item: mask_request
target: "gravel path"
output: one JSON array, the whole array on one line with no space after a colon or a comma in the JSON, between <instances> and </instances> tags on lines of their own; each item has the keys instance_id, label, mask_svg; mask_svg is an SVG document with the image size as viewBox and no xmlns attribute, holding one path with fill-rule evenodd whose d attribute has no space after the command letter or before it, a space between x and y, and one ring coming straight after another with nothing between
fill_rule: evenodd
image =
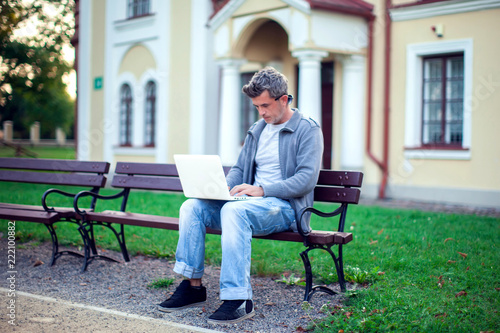
<instances>
[{"instance_id":1,"label":"gravel path","mask_svg":"<svg viewBox=\"0 0 500 333\"><path fill-rule=\"evenodd\" d=\"M271 278L252 277L256 314L253 318L234 325L215 325L207 323L207 317L216 310L221 303L219 299L219 268L207 266L203 284L207 286L208 298L205 307L186 309L173 314L164 313L157 310L155 305L166 299L181 281L181 277L173 273L173 263L167 260L138 256L133 257L129 263L115 263L98 260L91 263L85 273L80 273L81 259L70 256L60 257L54 267L48 265L51 254L51 243L44 243L40 245L27 244L16 244L16 290L24 292L104 308L157 319L225 332L293 332L301 328L306 329L311 322L311 318L320 318L325 316L318 311L323 304L339 304L340 296L330 296L323 293L317 293L311 302L313 310L306 312L301 309L304 288L297 286L288 286L276 282ZM7 259L7 241L5 235L0 239L0 273L1 287L8 288L7 281L8 276ZM147 285L160 278L175 278L176 282L167 289L149 289ZM106 251L107 255L121 260L121 253Z\"/></svg>"}]
</instances>

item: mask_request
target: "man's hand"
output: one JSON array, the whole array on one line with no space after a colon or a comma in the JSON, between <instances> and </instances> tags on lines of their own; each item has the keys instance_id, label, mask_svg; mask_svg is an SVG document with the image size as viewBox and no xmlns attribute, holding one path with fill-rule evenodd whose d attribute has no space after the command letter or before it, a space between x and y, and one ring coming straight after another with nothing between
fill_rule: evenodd
<instances>
[{"instance_id":1,"label":"man's hand","mask_svg":"<svg viewBox=\"0 0 500 333\"><path fill-rule=\"evenodd\" d=\"M243 184L235 186L230 190L230 194L234 196L234 195L239 196L243 195L254 196L264 196L264 191L262 187L259 187L247 184Z\"/></svg>"}]
</instances>

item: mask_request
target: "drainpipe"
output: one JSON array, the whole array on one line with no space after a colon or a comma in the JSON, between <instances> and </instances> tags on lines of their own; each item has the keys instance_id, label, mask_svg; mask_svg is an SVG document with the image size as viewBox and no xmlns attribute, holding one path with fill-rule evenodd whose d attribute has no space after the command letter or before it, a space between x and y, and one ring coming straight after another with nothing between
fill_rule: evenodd
<instances>
[{"instance_id":1,"label":"drainpipe","mask_svg":"<svg viewBox=\"0 0 500 333\"><path fill-rule=\"evenodd\" d=\"M383 156L382 160L378 159L371 150L372 105L372 92L373 86L372 82L373 72L373 33L374 17L370 18L369 22L368 37L368 66L367 111L367 121L366 152L370 159L379 167L382 172L382 177L379 189L378 198L381 199L385 199L385 194L388 178L388 160L389 138L389 101L390 93L389 89L390 83L390 51L391 21L389 13L389 9L391 6L391 0L386 0L385 9L385 58L384 63L385 68L384 79L384 111L383 134Z\"/></svg>"},{"instance_id":2,"label":"drainpipe","mask_svg":"<svg viewBox=\"0 0 500 333\"><path fill-rule=\"evenodd\" d=\"M385 192L388 180L389 141L390 99L390 76L391 48L392 44L391 41L392 23L389 10L392 6L391 0L386 0L385 17L385 83L384 87L385 91L384 98L384 126L383 155L384 166L382 180L379 192L379 199L385 199Z\"/></svg>"}]
</instances>

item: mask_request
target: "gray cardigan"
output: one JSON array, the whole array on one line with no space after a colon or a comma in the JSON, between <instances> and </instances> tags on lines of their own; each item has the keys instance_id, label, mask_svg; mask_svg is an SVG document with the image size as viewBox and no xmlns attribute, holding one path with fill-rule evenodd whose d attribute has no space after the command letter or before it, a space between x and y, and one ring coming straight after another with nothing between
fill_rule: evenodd
<instances>
[{"instance_id":1,"label":"gray cardigan","mask_svg":"<svg viewBox=\"0 0 500 333\"><path fill-rule=\"evenodd\" d=\"M292 109L294 113L284 128L279 131L279 155L282 177L283 181L263 186L264 195L289 200L296 216L296 221L298 221L303 210L307 207L313 205L313 190L318 180L323 150L323 136L319 125L310 118L306 118L296 109ZM229 188L243 183L253 184L255 172L255 158L259 138L266 124L262 118L253 125L248 132L241 152L236 163L231 169L226 178ZM305 214L302 227L306 232L310 230L309 225L310 214ZM297 232L295 222L291 228Z\"/></svg>"}]
</instances>

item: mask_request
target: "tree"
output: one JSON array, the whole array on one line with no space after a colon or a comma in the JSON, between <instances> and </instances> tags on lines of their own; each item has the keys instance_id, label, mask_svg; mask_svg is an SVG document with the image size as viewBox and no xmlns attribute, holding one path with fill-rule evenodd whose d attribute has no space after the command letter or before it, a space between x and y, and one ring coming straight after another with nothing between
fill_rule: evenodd
<instances>
[{"instance_id":1,"label":"tree","mask_svg":"<svg viewBox=\"0 0 500 333\"><path fill-rule=\"evenodd\" d=\"M33 122L38 121L42 124L42 137L52 137L56 127L60 127L68 131L73 123L74 115L74 103L66 90L66 85L63 80L63 76L71 71L71 66L64 58L62 51L63 45L69 45L71 37L74 33L73 0L0 0L0 120L13 120L15 131L25 138L29 132L29 127ZM24 35L16 35L15 32L27 27L35 27L36 30Z\"/></svg>"}]
</instances>

